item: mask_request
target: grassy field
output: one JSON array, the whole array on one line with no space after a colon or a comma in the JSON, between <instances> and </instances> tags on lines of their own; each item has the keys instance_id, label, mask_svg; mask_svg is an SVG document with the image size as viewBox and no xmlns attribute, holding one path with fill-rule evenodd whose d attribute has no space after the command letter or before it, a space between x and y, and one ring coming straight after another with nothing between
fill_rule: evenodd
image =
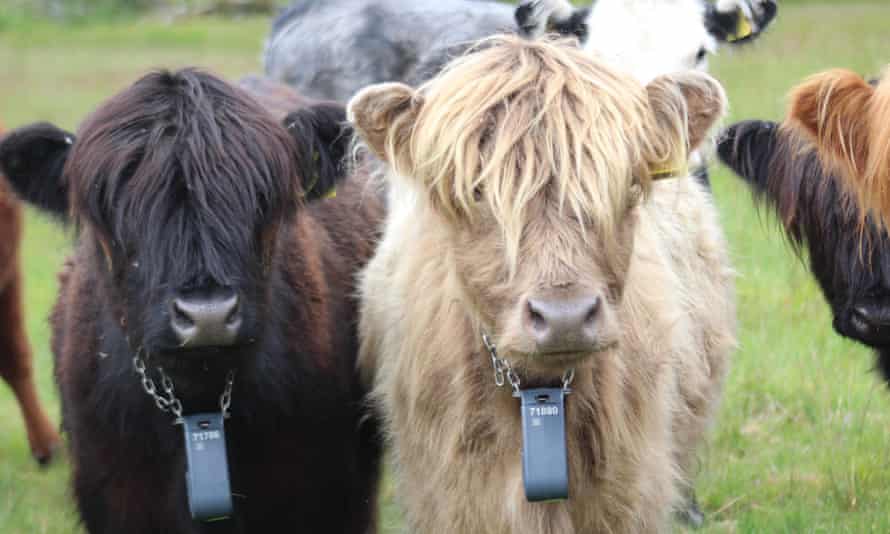
<instances>
[{"instance_id":1,"label":"grassy field","mask_svg":"<svg viewBox=\"0 0 890 534\"><path fill-rule=\"evenodd\" d=\"M840 339L831 329L829 310L804 267L792 254L770 218L756 213L746 190L723 169L714 169L714 189L737 266L741 341L714 436L702 459L698 493L710 518L706 533L737 532L839 533L890 532L890 397L871 372L872 356L868 350ZM50 120L70 129L102 100L150 68L201 65L233 78L260 70L259 53L268 22L262 19L204 20L167 25L153 20L59 27L47 24L0 25L0 118L9 128L36 120ZM767 37L740 51L723 51L713 64L713 72L725 83L733 106L730 119L781 117L786 90L807 75L826 67L843 66L865 73L877 73L890 58L890 4L846 1L804 5L783 1L780 17ZM67 491L67 466L64 460L43 472L31 462L17 408L9 391L0 386L0 534L78 533ZM69 247L70 236L46 219L30 213L24 253L27 281L27 318L43 397L57 417L57 397L52 382L46 318L56 290L55 272ZM385 532L398 532L398 513L386 489Z\"/></svg>"}]
</instances>

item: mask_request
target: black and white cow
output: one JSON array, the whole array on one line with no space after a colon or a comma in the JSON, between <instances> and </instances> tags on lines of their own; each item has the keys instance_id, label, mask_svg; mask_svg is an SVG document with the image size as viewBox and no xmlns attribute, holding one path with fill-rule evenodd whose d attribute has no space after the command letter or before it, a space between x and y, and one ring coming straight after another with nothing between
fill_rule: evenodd
<instances>
[{"instance_id":1,"label":"black and white cow","mask_svg":"<svg viewBox=\"0 0 890 534\"><path fill-rule=\"evenodd\" d=\"M412 0L300 0L281 12L273 24L264 55L266 75L295 87L306 96L345 101L362 87L379 82L402 81L416 84L432 76L450 57L465 50L469 43L500 31L519 32L532 38L550 31L577 36L584 48L607 57L614 65L629 71L644 84L661 74L690 69L707 70L707 58L723 43L736 44L753 40L773 21L777 11L776 0L642 0L597 0L584 7L575 7L567 0L524 0L517 6L491 0L440 0L419 2Z\"/></svg>"}]
</instances>

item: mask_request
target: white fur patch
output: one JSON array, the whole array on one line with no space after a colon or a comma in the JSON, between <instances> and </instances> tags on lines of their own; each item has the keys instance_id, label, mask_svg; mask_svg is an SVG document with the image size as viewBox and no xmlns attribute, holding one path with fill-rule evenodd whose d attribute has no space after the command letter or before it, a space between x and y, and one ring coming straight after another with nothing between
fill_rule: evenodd
<instances>
[{"instance_id":1,"label":"white fur patch","mask_svg":"<svg viewBox=\"0 0 890 534\"><path fill-rule=\"evenodd\" d=\"M647 83L657 76L690 69L707 71L707 55L716 51L717 42L707 31L703 23L704 5L700 0L600 0L595 3L588 19L589 27L589 38L585 46L587 50L599 54L616 67L632 73L641 83ZM703 49L706 55L699 54Z\"/></svg>"}]
</instances>

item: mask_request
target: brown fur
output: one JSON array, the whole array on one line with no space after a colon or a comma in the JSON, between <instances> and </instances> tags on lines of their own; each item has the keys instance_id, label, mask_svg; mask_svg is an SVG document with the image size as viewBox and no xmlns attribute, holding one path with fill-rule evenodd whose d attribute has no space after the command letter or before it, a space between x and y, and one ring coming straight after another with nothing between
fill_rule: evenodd
<instances>
[{"instance_id":1,"label":"brown fur","mask_svg":"<svg viewBox=\"0 0 890 534\"><path fill-rule=\"evenodd\" d=\"M284 119L287 115L295 110L308 107L318 101L304 97L289 86L280 83L260 75L248 75L239 80L237 85L246 91L279 121Z\"/></svg>"},{"instance_id":2,"label":"brown fur","mask_svg":"<svg viewBox=\"0 0 890 534\"><path fill-rule=\"evenodd\" d=\"M823 160L830 166L839 170L845 186L857 197L862 208L861 222L871 210L886 224L890 221L890 76L873 86L856 73L846 70L836 69L814 75L792 91L788 122L799 127L815 141Z\"/></svg>"},{"instance_id":3,"label":"brown fur","mask_svg":"<svg viewBox=\"0 0 890 534\"><path fill-rule=\"evenodd\" d=\"M360 366L366 379L375 383L375 398L387 422L401 498L411 531L424 533L553 534L665 532L691 474L694 454L714 413L736 334L732 274L711 197L690 176L652 183L647 171L680 162L724 109L725 98L717 83L697 73L657 79L647 89L566 45L498 37L418 90L401 85L371 86L350 102L350 119L371 150L390 163L390 208L382 242L363 275ZM496 389L481 332L489 333L528 386L557 384L563 372L573 366L578 372L567 405L571 499L557 504L529 504L524 497L521 470L519 409L508 388ZM582 290L605 294L600 348L568 359L537 354L516 313L531 294Z\"/></svg>"},{"instance_id":4,"label":"brown fur","mask_svg":"<svg viewBox=\"0 0 890 534\"><path fill-rule=\"evenodd\" d=\"M78 224L78 242L60 277L60 290L51 320L55 368L72 468L72 493L86 533L188 534L277 532L289 524L306 532L375 533L381 443L376 419L368 416L364 401L367 392L356 373L358 350L358 307L356 274L372 255L383 214L382 199L366 190L367 176L346 177L339 165L349 141L340 140L345 108L324 104L292 111L281 124L246 93L210 73L190 68L148 73L98 107L81 125L76 136L45 122L18 128L0 143L0 165L21 198ZM188 507L182 427L147 394L134 367L134 357L146 362L145 375L180 401L184 415L220 411L223 390L231 391L225 437L234 509L227 522L193 522ZM227 288L237 297L238 340L207 347L190 347L171 337L174 301L197 290L205 293ZM323 194L336 186L336 198Z\"/></svg>"},{"instance_id":5,"label":"brown fur","mask_svg":"<svg viewBox=\"0 0 890 534\"><path fill-rule=\"evenodd\" d=\"M12 390L19 404L25 423L29 444L33 455L42 465L50 461L59 443L59 436L39 400L33 374L31 350L27 340L24 324L23 297L23 282L19 255L22 237L23 215L21 205L13 196L4 178L0 175L0 269L0 375Z\"/></svg>"},{"instance_id":6,"label":"brown fur","mask_svg":"<svg viewBox=\"0 0 890 534\"><path fill-rule=\"evenodd\" d=\"M367 464L376 465L377 448L373 422L367 422L346 433L343 393L355 390L354 361L337 351L355 351L354 304L330 298L354 293L353 274L372 253L376 225L383 214L378 200L366 192L362 175L340 185L337 197L307 206L283 229L273 267L283 280L276 297L298 293L302 302L288 314L290 325L284 333L293 352L290 364L302 367L300 374L314 385L310 394L328 401L326 406L305 394L290 392L278 406L269 397L279 394L278 387L261 383L270 379L241 373L236 381L231 418L226 423L231 478L239 527L225 521L213 530L212 524L193 523L184 513L186 498L182 470L184 450L171 444L180 444L181 428L170 424L169 417L155 408L137 386L125 385L129 398L113 395L133 419L125 418L99 399L108 393L95 386L113 357L83 359L77 355L101 353L103 310L95 295L100 294L102 266L94 244L94 236L87 233L59 273L60 293L51 318L57 381L63 398L74 491L88 532L200 533L221 532L270 532L284 524L300 524L315 532L324 532L322 525L334 525L341 532L376 533L376 468L366 475ZM272 369L282 376L290 376L290 369ZM75 397L96 399L96 406ZM215 368L207 372L218 380ZM120 431L120 438L108 438ZM128 425L117 431L116 424Z\"/></svg>"}]
</instances>

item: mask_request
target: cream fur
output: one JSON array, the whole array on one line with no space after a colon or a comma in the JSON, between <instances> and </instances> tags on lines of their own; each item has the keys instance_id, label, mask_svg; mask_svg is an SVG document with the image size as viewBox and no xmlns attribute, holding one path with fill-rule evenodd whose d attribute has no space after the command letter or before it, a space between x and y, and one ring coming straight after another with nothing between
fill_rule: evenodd
<instances>
[{"instance_id":1,"label":"cream fur","mask_svg":"<svg viewBox=\"0 0 890 534\"><path fill-rule=\"evenodd\" d=\"M365 380L374 381L374 400L385 419L398 481L398 491L411 532L430 534L563 534L667 532L672 509L680 503L684 484L689 482L694 455L714 414L735 341L733 276L711 196L689 175L653 183L626 216L632 233L622 293L613 302L619 333L617 346L594 354L578 365L574 391L567 401L571 499L562 503L532 504L525 501L520 463L521 431L518 403L507 390L494 387L490 362L481 342L481 329L505 336L510 327L487 315L479 300L515 303L519 297L503 288L483 297L473 293L466 272L467 254L458 240L460 221L441 205L441 183L390 172L390 211L378 252L362 275L361 368ZM553 227L538 233L532 247L556 250L548 241L574 240L589 257L578 259L600 267L603 250L596 248L588 234ZM413 134L402 131L389 136L412 147L410 152L388 153L380 137L367 139L405 174L417 164ZM496 231L474 261L480 271L510 261ZM402 118L422 116L437 79L413 98L400 98ZM507 39L494 45L550 57L565 52L555 43L526 44ZM350 116L362 134L379 122L367 115L367 101L360 95L350 104ZM524 284L545 261L528 250L511 285ZM562 370L544 370L526 360L514 361L526 379L557 380ZM573 52L562 68L571 69L583 63L585 72L612 76L605 66ZM646 92L634 83L623 81L633 107ZM665 116L654 109L642 131L665 126ZM538 205L547 219L559 220L560 209ZM477 226L497 225L497 215L474 219ZM630 193L609 192L607 198L624 201ZM612 219L615 206L607 206L606 219ZM690 130L688 138L702 138L701 132ZM568 172L560 180L583 179ZM611 169L623 170L621 162L610 162ZM635 187L628 173L624 187ZM473 178L453 177L456 183ZM690 127L693 122L675 118Z\"/></svg>"}]
</instances>

